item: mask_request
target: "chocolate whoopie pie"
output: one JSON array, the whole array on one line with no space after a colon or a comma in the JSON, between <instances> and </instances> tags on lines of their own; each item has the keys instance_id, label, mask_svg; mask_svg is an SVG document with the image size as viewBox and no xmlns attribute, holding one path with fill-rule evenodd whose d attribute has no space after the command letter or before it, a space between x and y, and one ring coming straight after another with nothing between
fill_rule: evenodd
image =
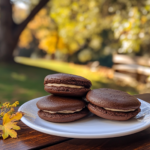
<instances>
[{"instance_id":1,"label":"chocolate whoopie pie","mask_svg":"<svg viewBox=\"0 0 150 150\"><path fill-rule=\"evenodd\" d=\"M55 95L66 96L73 96L80 97L85 96L88 91L90 91L90 89L91 85L92 85L90 81L80 76L73 75L69 74L65 74L59 73L61 74L54 74L46 76L44 80L44 87L45 91L46 91Z\"/></svg>"},{"instance_id":2,"label":"chocolate whoopie pie","mask_svg":"<svg viewBox=\"0 0 150 150\"><path fill-rule=\"evenodd\" d=\"M82 118L88 115L89 111L86 107L86 102L85 102L81 99L66 97L62 97L51 95L47 96L46 96L38 101L37 104L37 106L40 110L38 112L39 117L45 120L52 122L59 122L57 123L64 122L71 122Z\"/></svg>"},{"instance_id":3,"label":"chocolate whoopie pie","mask_svg":"<svg viewBox=\"0 0 150 150\"><path fill-rule=\"evenodd\" d=\"M130 95L122 91L112 89L103 88L99 89L95 89L91 91L90 90L86 96L86 99L89 101L88 108L91 112L98 116L106 119L115 120L127 120L136 116L140 111L140 106L141 104L139 100L133 96Z\"/></svg>"}]
</instances>

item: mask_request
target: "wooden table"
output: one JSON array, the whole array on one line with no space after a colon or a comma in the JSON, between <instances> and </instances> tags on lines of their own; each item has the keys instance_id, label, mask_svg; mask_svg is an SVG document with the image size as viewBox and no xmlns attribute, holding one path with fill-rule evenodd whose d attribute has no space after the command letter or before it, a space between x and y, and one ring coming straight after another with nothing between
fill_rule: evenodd
<instances>
[{"instance_id":1,"label":"wooden table","mask_svg":"<svg viewBox=\"0 0 150 150\"><path fill-rule=\"evenodd\" d=\"M147 129L138 133L122 137L113 138L101 139L76 139L61 137L45 134L32 129L27 126L20 121L19 124L21 126L21 130L19 131L18 132L18 137L17 139L13 139L9 138L3 141L1 137L0 140L0 150L22 150L33 149L52 150L100 150L98 149L105 150L150 150L150 128ZM142 94L138 95L134 95L138 98L140 98L150 103L150 94Z\"/></svg>"}]
</instances>

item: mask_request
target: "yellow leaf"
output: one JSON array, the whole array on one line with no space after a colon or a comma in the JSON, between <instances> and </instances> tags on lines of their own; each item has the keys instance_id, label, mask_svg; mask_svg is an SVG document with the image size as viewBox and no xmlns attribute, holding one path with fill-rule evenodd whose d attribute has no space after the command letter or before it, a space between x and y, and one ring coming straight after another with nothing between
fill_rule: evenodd
<instances>
[{"instance_id":1,"label":"yellow leaf","mask_svg":"<svg viewBox=\"0 0 150 150\"><path fill-rule=\"evenodd\" d=\"M16 121L20 120L23 115L23 113L21 112L17 112L16 114L10 115L7 113L4 115L3 120L3 126L0 126L0 128L2 131L2 135L3 139L6 139L9 135L13 138L17 138L17 134L15 130L20 130L20 127L16 125L18 123L14 121Z\"/></svg>"},{"instance_id":2,"label":"yellow leaf","mask_svg":"<svg viewBox=\"0 0 150 150\"><path fill-rule=\"evenodd\" d=\"M32 34L30 30L26 28L21 34L19 39L19 43L18 43L20 47L25 48L27 47L28 49L30 42L32 42L33 39Z\"/></svg>"},{"instance_id":3,"label":"yellow leaf","mask_svg":"<svg viewBox=\"0 0 150 150\"><path fill-rule=\"evenodd\" d=\"M6 139L10 135L12 138L17 138L17 133L14 130L20 130L20 127L16 125L16 122L9 122L5 124L2 128L3 129L3 133L2 136L3 136L3 139ZM15 129L13 130L13 129Z\"/></svg>"},{"instance_id":4,"label":"yellow leaf","mask_svg":"<svg viewBox=\"0 0 150 150\"><path fill-rule=\"evenodd\" d=\"M7 113L4 115L3 120L3 125L9 122L12 122L20 120L22 118L23 114L22 112L17 112L16 114L10 115Z\"/></svg>"}]
</instances>

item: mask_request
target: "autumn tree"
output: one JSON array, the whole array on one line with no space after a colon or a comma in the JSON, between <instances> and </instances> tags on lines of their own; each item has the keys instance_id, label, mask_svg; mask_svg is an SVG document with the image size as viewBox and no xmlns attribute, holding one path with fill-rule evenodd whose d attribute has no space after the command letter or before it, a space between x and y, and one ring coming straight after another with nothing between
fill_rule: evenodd
<instances>
[{"instance_id":1,"label":"autumn tree","mask_svg":"<svg viewBox=\"0 0 150 150\"><path fill-rule=\"evenodd\" d=\"M81 62L85 62L90 60L92 51L98 52L101 47L103 40L99 34L105 29L110 28L110 22L109 15L105 16L105 20L101 11L105 4L105 1L101 0L95 0L89 1L85 0L79 1L81 0L67 0L63 1L57 0L51 0L50 5L40 11L34 19L34 20L29 23L27 27L21 35L20 39L19 46L26 47L30 45L31 40L27 40L27 33L31 34L39 40L39 48L45 51L50 55L57 53L57 52L68 56L77 55ZM89 47L89 50L84 48ZM45 20L43 24L43 19Z\"/></svg>"},{"instance_id":2,"label":"autumn tree","mask_svg":"<svg viewBox=\"0 0 150 150\"><path fill-rule=\"evenodd\" d=\"M11 0L0 0L0 61L8 62L13 61L13 52L18 42L19 38L20 35L27 25L42 8L47 4L49 0L40 0L38 4L33 8L28 16L24 21L19 24L17 24L13 21L12 14L12 4Z\"/></svg>"},{"instance_id":3,"label":"autumn tree","mask_svg":"<svg viewBox=\"0 0 150 150\"><path fill-rule=\"evenodd\" d=\"M33 41L24 37L28 35L27 33L34 35L39 42L38 48L42 49L48 53L48 55L58 54L67 56L64 60L68 60L85 63L92 60L97 60L105 55L110 55L114 52L123 53L129 53L136 54L142 51L148 52L149 48L149 39L150 35L149 28L150 17L149 19L150 12L150 8L148 0L144 0L139 2L138 0L131 1L121 0L94 0L90 1L84 0L67 0L63 1L57 0L51 0L50 5L40 11L34 19L34 20L29 23L26 29L21 36L19 46L23 47L23 43L28 44ZM45 20L43 25L43 19Z\"/></svg>"},{"instance_id":4,"label":"autumn tree","mask_svg":"<svg viewBox=\"0 0 150 150\"><path fill-rule=\"evenodd\" d=\"M150 1L148 0L139 1L139 0L128 1L124 0L95 0L89 1L85 0L79 1L73 0L66 0L65 2L57 0L51 0L52 6L50 12L50 16L54 19L57 24L59 33L63 38L66 43L68 43L69 50L70 53L77 54L78 59L82 62L86 62L94 58L98 59L99 56L103 54L112 54L113 52L122 53L141 54L146 53L147 56L150 51L149 49L150 45L150 30L149 26L150 20Z\"/></svg>"},{"instance_id":5,"label":"autumn tree","mask_svg":"<svg viewBox=\"0 0 150 150\"><path fill-rule=\"evenodd\" d=\"M17 44L20 35L20 41L19 46L24 46L32 42L31 33L33 33L35 38L39 41L38 48L44 50L51 55L55 53L57 50L65 53L70 55L76 55L81 62L85 62L96 59L103 53L105 54L111 53L115 50L120 53L137 53L142 50L140 48L149 50L149 43L150 31L149 33L150 11L149 0L138 1L138 0L131 1L121 0L66 0L62 1L58 0L51 0L50 5L46 7L46 11L44 10L35 17L33 22L31 20L48 1L49 0L40 0L38 4L33 8L28 16L22 23L16 24L12 18L12 1L18 1L16 0L0 0L0 61L9 61L13 60L12 55L13 51ZM28 7L32 8L29 3ZM34 2L38 2L38 0L34 0ZM55 28L51 27L55 24ZM30 0L24 0L25 2ZM27 27L25 31L25 27Z\"/></svg>"}]
</instances>

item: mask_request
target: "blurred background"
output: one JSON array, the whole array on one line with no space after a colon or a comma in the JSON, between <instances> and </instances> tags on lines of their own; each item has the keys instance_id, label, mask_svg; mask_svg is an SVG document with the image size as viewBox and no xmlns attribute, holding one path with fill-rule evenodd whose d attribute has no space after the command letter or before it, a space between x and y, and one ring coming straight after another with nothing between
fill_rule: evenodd
<instances>
[{"instance_id":1,"label":"blurred background","mask_svg":"<svg viewBox=\"0 0 150 150\"><path fill-rule=\"evenodd\" d=\"M0 0L0 92L1 102L8 101L13 102L17 100L22 104L30 99L49 94L43 90L43 80L46 75L60 72L80 75L87 78L92 81L93 84L92 89L97 88L109 88L118 89L133 94L150 92L150 39L150 0L143 0L141 1L135 0L130 1L124 0L44 0Z\"/></svg>"}]
</instances>

